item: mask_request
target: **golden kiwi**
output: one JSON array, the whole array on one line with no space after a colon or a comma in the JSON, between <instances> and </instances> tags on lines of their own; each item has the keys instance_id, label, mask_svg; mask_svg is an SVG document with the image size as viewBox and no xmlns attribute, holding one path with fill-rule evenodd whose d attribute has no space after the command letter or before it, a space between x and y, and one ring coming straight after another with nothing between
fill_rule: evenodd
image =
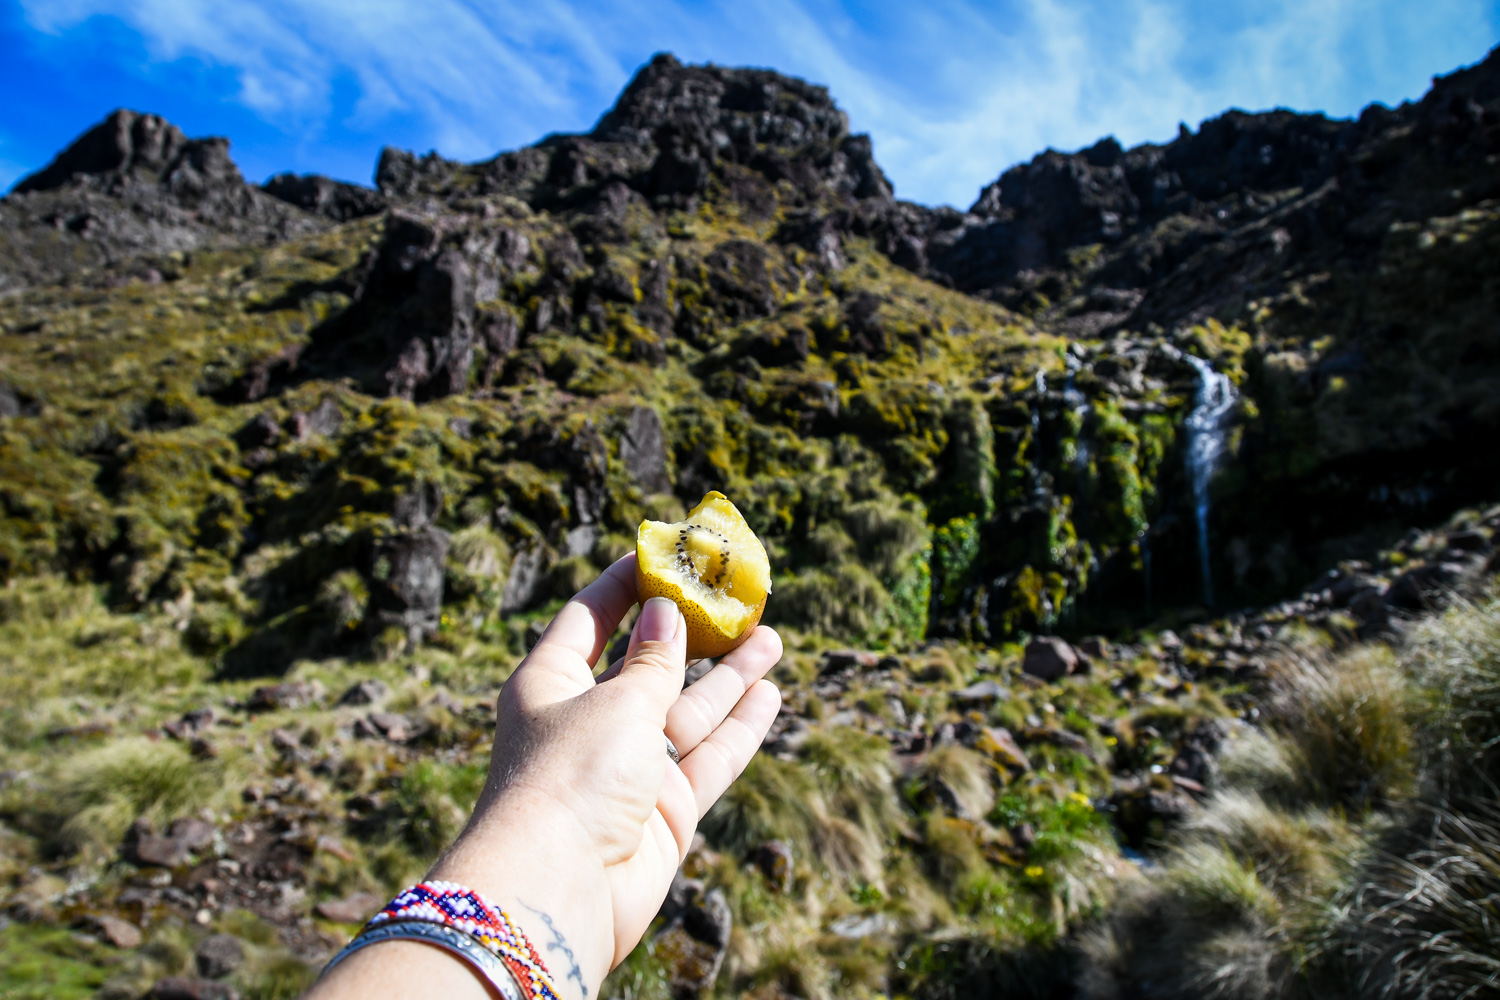
<instances>
[{"instance_id":1,"label":"golden kiwi","mask_svg":"<svg viewBox=\"0 0 1500 1000\"><path fill-rule=\"evenodd\" d=\"M687 658L720 657L740 644L759 622L771 589L770 567L764 547L734 505L723 494L712 490L678 523L642 521L637 533L637 589L641 603L659 595L676 602L687 624Z\"/></svg>"}]
</instances>

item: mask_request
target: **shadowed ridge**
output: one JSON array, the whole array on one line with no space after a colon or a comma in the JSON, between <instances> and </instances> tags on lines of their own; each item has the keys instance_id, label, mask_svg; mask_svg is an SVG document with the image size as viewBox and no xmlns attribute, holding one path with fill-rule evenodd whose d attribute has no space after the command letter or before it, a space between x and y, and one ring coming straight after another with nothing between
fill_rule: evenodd
<instances>
[{"instance_id":1,"label":"shadowed ridge","mask_svg":"<svg viewBox=\"0 0 1500 1000\"><path fill-rule=\"evenodd\" d=\"M160 116L126 109L118 109L63 150L47 167L20 180L13 189L16 194L57 189L80 182L107 189L131 179L158 181L169 184L189 171L200 175L195 187L208 183L243 185L244 180L228 154L229 139L218 137L190 139L177 127Z\"/></svg>"}]
</instances>

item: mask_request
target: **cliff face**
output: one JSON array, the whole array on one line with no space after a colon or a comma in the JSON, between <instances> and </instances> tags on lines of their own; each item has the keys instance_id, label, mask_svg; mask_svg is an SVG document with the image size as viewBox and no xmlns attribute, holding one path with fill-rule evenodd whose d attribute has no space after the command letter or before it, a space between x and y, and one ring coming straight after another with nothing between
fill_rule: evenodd
<instances>
[{"instance_id":1,"label":"cliff face","mask_svg":"<svg viewBox=\"0 0 1500 1000\"><path fill-rule=\"evenodd\" d=\"M1226 454L1206 500L1211 582L1219 603L1273 597L1423 521L1497 492L1496 472L1475 443L1495 430L1500 351L1494 324L1500 57L1441 79L1421 102L1341 121L1285 112L1223 115L1165 145L1122 150L1111 138L1077 154L1045 153L1002 174L966 213L902 203L826 90L767 71L684 66L665 54L646 65L596 127L472 165L384 150L374 191L286 174L259 188L243 183L223 139L193 140L157 117L118 111L0 202L8 419L0 569L9 576L53 569L114 579L120 600L145 601L245 575L272 541L343 531L363 540L318 551L319 574L355 570L414 481L442 484L435 525L480 524L517 556L503 580L511 612L544 601L621 549L640 514L720 487L744 502L778 559L791 624L867 640L951 633L994 642L1025 632L1125 626L1204 595L1186 425L1203 382L1188 353L1231 375L1238 401L1221 422ZM249 632L312 599L305 585L232 610ZM195 470L163 493L164 455ZM312 413L339 414L320 434L306 431ZM384 426L378 446L352 429Z\"/></svg>"}]
</instances>

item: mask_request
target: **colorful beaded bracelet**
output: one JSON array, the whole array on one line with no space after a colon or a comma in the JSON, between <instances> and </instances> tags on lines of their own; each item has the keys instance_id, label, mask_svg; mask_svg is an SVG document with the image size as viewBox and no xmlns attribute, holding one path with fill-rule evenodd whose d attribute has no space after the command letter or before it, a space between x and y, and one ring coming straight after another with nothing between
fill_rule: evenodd
<instances>
[{"instance_id":1,"label":"colorful beaded bracelet","mask_svg":"<svg viewBox=\"0 0 1500 1000\"><path fill-rule=\"evenodd\" d=\"M535 948L509 916L478 893L454 883L433 880L420 883L401 892L366 924L360 934L330 963L329 968L353 951L379 939L395 937L386 930L417 924L433 924L467 935L498 961L516 982L523 1000L560 1000L555 982ZM440 940L430 935L420 936L467 958L506 996L511 994L491 974L491 969L461 948L451 946L449 934Z\"/></svg>"}]
</instances>

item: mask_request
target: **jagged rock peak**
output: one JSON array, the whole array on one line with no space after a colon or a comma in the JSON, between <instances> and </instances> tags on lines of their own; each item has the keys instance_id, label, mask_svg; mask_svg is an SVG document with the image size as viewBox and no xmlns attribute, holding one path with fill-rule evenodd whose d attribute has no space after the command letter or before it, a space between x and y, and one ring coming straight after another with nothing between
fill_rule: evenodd
<instances>
[{"instance_id":1,"label":"jagged rock peak","mask_svg":"<svg viewBox=\"0 0 1500 1000\"><path fill-rule=\"evenodd\" d=\"M401 150L384 149L376 173L377 188L390 197L507 194L537 209L558 210L597 204L603 191L612 187L618 197L627 188L660 204L685 205L705 194L716 176L732 199L768 212L772 186L783 184L795 203L891 198L892 187L874 160L869 136L849 133L848 120L823 87L767 70L684 65L670 54L659 54L641 69L590 134L553 134L534 146L501 154L483 163L464 166L431 153L421 158Z\"/></svg>"},{"instance_id":2,"label":"jagged rock peak","mask_svg":"<svg viewBox=\"0 0 1500 1000\"><path fill-rule=\"evenodd\" d=\"M229 140L221 137L190 139L176 126L157 115L118 109L63 150L46 168L22 179L14 188L15 193L58 189L79 181L106 185L127 179L158 180L167 185L217 183L243 184L243 179L228 153Z\"/></svg>"},{"instance_id":3,"label":"jagged rock peak","mask_svg":"<svg viewBox=\"0 0 1500 1000\"><path fill-rule=\"evenodd\" d=\"M824 87L764 69L725 68L712 65L686 66L670 53L660 53L639 70L611 110L602 117L591 137L603 141L651 141L663 131L710 136L718 130L721 145L727 143L798 147L813 143L837 143L848 135L848 120Z\"/></svg>"}]
</instances>

